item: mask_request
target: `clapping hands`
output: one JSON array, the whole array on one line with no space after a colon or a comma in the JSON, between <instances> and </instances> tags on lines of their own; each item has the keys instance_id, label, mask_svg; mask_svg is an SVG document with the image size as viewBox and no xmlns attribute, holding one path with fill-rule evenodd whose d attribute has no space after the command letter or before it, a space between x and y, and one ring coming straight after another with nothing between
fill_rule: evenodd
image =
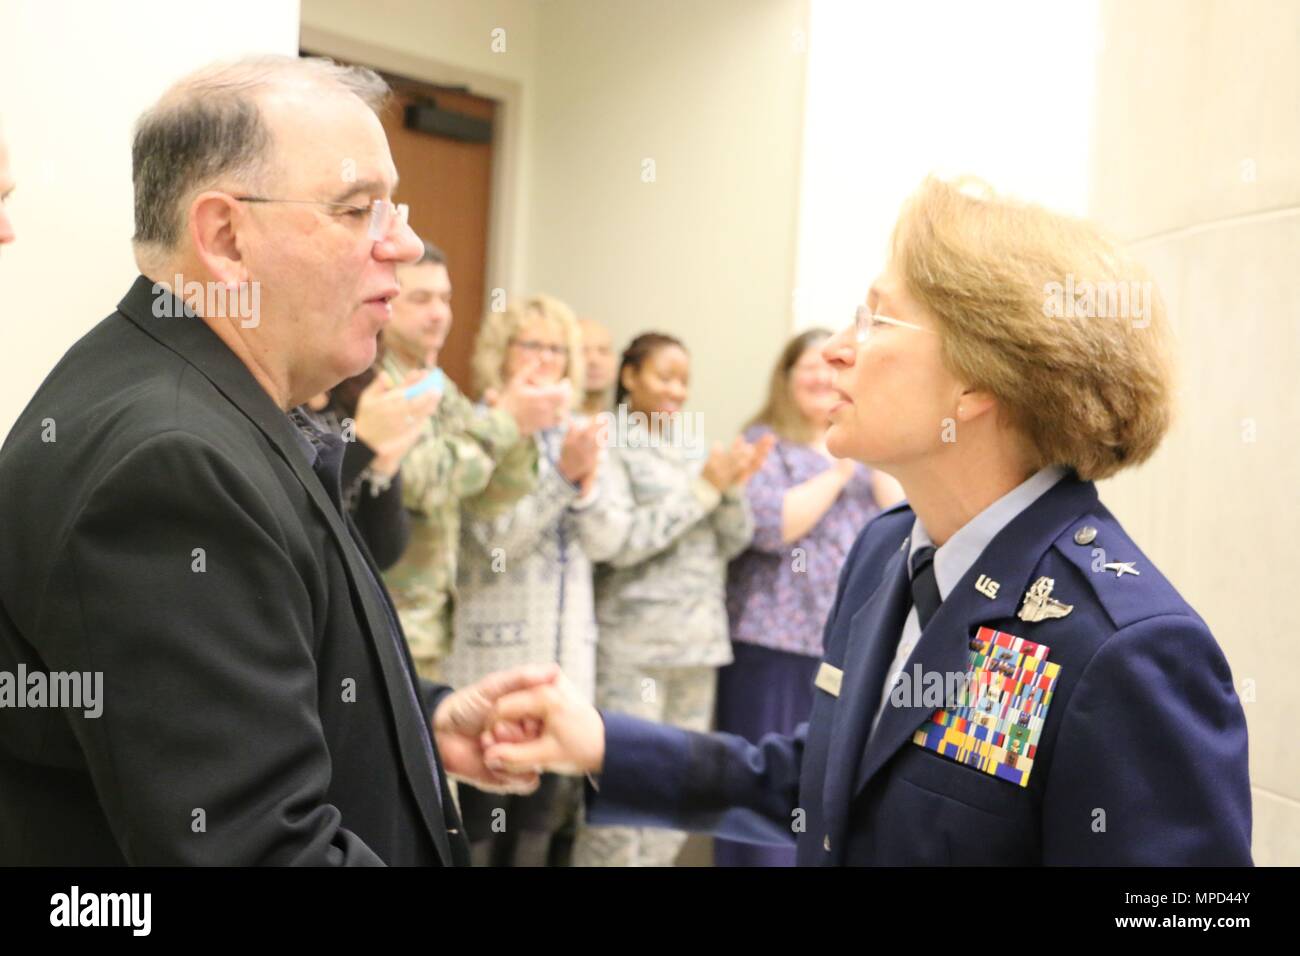
<instances>
[{"instance_id":1,"label":"clapping hands","mask_svg":"<svg viewBox=\"0 0 1300 956\"><path fill-rule=\"evenodd\" d=\"M724 492L730 488L743 487L762 466L775 442L775 437L768 433L755 443L747 443L741 435L735 438L730 448L724 449L721 443L714 443L701 475L719 490Z\"/></svg>"},{"instance_id":2,"label":"clapping hands","mask_svg":"<svg viewBox=\"0 0 1300 956\"><path fill-rule=\"evenodd\" d=\"M594 418L585 424L573 422L565 435L557 467L562 476L571 483L578 486L584 496L589 492L595 480L599 464L600 449L599 434L602 425L599 419Z\"/></svg>"},{"instance_id":3,"label":"clapping hands","mask_svg":"<svg viewBox=\"0 0 1300 956\"><path fill-rule=\"evenodd\" d=\"M572 386L567 378L551 384L544 383L537 378L538 363L534 362L514 374L501 390L489 389L484 393L484 401L489 405L503 409L515 419L521 436L530 436L536 432L556 427L567 418L572 398Z\"/></svg>"},{"instance_id":4,"label":"clapping hands","mask_svg":"<svg viewBox=\"0 0 1300 956\"><path fill-rule=\"evenodd\" d=\"M412 399L405 398L404 389L418 382L428 371L423 369L411 371L400 383L393 384L385 374L379 374L359 395L354 419L356 437L372 449L375 456L371 466L372 471L390 476L397 472L402 460L422 434L425 421L436 411L440 400L440 393L429 392Z\"/></svg>"}]
</instances>

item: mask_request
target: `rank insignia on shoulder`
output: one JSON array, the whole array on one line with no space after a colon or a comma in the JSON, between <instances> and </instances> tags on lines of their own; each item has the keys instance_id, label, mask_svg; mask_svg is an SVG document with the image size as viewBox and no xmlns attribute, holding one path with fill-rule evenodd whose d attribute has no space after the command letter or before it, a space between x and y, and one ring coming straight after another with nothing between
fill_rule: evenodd
<instances>
[{"instance_id":1,"label":"rank insignia on shoulder","mask_svg":"<svg viewBox=\"0 0 1300 956\"><path fill-rule=\"evenodd\" d=\"M1022 606L1017 614L1020 619L1029 622L1035 622L1066 617L1073 609L1073 605L1064 604L1050 596L1054 585L1054 579L1045 576L1038 578L1025 594Z\"/></svg>"},{"instance_id":2,"label":"rank insignia on shoulder","mask_svg":"<svg viewBox=\"0 0 1300 956\"><path fill-rule=\"evenodd\" d=\"M1023 787L1027 785L1037 752L1038 743L1059 674L1060 665L1046 661L1050 647L982 626L970 643L970 666L957 700L936 712L912 735L913 742L944 757Z\"/></svg>"}]
</instances>

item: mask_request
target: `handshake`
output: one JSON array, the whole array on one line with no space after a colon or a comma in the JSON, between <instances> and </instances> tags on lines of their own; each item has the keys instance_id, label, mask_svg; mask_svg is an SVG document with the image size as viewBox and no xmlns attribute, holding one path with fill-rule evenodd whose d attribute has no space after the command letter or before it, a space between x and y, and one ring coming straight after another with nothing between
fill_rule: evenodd
<instances>
[{"instance_id":1,"label":"handshake","mask_svg":"<svg viewBox=\"0 0 1300 956\"><path fill-rule=\"evenodd\" d=\"M492 674L470 686L448 694L438 703L433 720L434 737L447 773L487 792L528 794L538 787L542 771L573 775L599 773L604 763L605 735L603 720L595 708L582 698L555 663L525 666Z\"/></svg>"}]
</instances>

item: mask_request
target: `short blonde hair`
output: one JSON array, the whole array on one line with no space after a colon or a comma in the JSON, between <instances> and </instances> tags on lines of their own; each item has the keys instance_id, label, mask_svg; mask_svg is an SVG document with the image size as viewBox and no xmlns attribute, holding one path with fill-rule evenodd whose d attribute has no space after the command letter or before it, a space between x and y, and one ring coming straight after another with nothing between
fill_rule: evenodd
<instances>
[{"instance_id":1,"label":"short blonde hair","mask_svg":"<svg viewBox=\"0 0 1300 956\"><path fill-rule=\"evenodd\" d=\"M539 318L560 326L568 351L565 375L571 382L574 408L580 403L584 395L585 367L582 355L580 330L574 312L564 302L545 294L537 294L525 299L510 301L504 311L487 313L477 335L472 362L474 388L480 397L489 389L500 391L504 384L504 370L509 346L523 323L530 318Z\"/></svg>"},{"instance_id":2,"label":"short blonde hair","mask_svg":"<svg viewBox=\"0 0 1300 956\"><path fill-rule=\"evenodd\" d=\"M942 181L930 176L905 204L891 239L892 262L910 292L939 319L944 364L962 383L994 394L1007 421L1021 434L1030 466L1066 465L1087 481L1104 478L1151 457L1168 429L1173 411L1173 369L1165 308L1147 273L1091 223L998 195L979 180ZM1141 324L1114 312L1130 312L1129 291L1146 298Z\"/></svg>"}]
</instances>

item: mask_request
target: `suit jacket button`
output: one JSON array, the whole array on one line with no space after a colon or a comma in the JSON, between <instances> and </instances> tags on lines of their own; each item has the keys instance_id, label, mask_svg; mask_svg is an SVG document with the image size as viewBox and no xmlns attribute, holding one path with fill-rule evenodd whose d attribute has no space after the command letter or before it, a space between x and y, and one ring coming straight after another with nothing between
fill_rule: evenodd
<instances>
[{"instance_id":1,"label":"suit jacket button","mask_svg":"<svg viewBox=\"0 0 1300 956\"><path fill-rule=\"evenodd\" d=\"M1074 538L1075 543L1079 545L1086 545L1090 544L1096 539L1097 533L1097 528L1090 526L1083 526L1076 531Z\"/></svg>"},{"instance_id":2,"label":"suit jacket button","mask_svg":"<svg viewBox=\"0 0 1300 956\"><path fill-rule=\"evenodd\" d=\"M829 839L829 835L824 835L823 847L826 852L830 852L831 848Z\"/></svg>"}]
</instances>

